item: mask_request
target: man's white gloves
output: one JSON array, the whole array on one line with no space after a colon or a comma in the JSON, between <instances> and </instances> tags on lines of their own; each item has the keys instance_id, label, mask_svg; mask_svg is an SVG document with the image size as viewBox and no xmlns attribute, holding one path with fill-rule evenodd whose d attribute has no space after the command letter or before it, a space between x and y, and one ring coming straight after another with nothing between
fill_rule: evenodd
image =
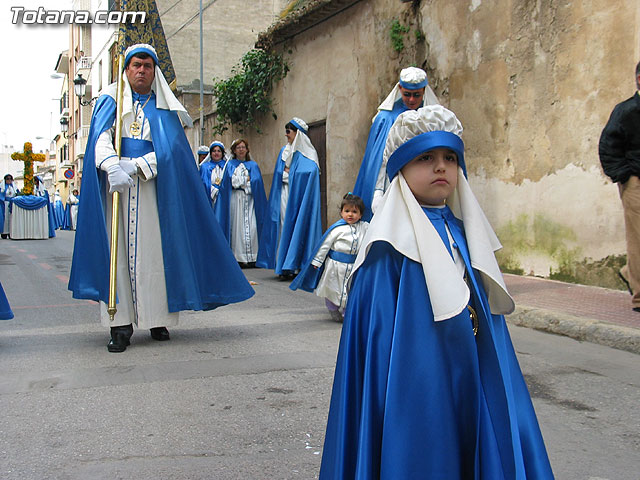
<instances>
[{"instance_id":1,"label":"man's white gloves","mask_svg":"<svg viewBox=\"0 0 640 480\"><path fill-rule=\"evenodd\" d=\"M119 163L122 168L126 174L132 177L133 175L137 174L137 164L134 160L123 158L121 158Z\"/></svg>"},{"instance_id":2,"label":"man's white gloves","mask_svg":"<svg viewBox=\"0 0 640 480\"><path fill-rule=\"evenodd\" d=\"M119 164L109 166L107 169L109 185L110 185L109 194L117 191L121 193L130 188L134 186L134 182L132 178L127 174Z\"/></svg>"}]
</instances>

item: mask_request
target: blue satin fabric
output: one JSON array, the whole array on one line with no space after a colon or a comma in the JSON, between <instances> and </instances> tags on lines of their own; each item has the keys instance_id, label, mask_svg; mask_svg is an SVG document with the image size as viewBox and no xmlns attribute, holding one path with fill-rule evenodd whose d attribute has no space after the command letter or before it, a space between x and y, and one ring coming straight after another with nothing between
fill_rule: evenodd
<instances>
[{"instance_id":1,"label":"blue satin fabric","mask_svg":"<svg viewBox=\"0 0 640 480\"><path fill-rule=\"evenodd\" d=\"M237 159L233 158L228 161L221 187L226 190L220 207L226 212L226 217L229 218L232 186L231 179L236 168L242 163L247 169L249 173L251 189L251 194L254 201L254 207L256 219L256 225L258 232L258 246L264 241L263 236L263 228L268 209L268 204L260 168L256 162L252 160L241 162ZM230 239L231 224L229 219L226 225L225 236ZM221 192L217 203L222 201L220 200Z\"/></svg>"},{"instance_id":2,"label":"blue satin fabric","mask_svg":"<svg viewBox=\"0 0 640 480\"><path fill-rule=\"evenodd\" d=\"M281 156L284 148L280 151L275 168L269 198L268 209L263 228L263 240L260 244L256 266L275 270L278 275L299 270L303 267L305 260L315 253L314 247L322 235L321 218L319 168L316 163L304 156L298 151L294 152L289 173L289 197L282 231L280 231L280 203L284 163Z\"/></svg>"},{"instance_id":3,"label":"blue satin fabric","mask_svg":"<svg viewBox=\"0 0 640 480\"><path fill-rule=\"evenodd\" d=\"M23 209L28 210L36 210L44 207L49 205L49 201L47 197L44 197L32 195L26 195L22 196L18 196L11 199L11 203L12 203Z\"/></svg>"},{"instance_id":4,"label":"blue satin fabric","mask_svg":"<svg viewBox=\"0 0 640 480\"><path fill-rule=\"evenodd\" d=\"M153 144L151 141L133 138L123 137L121 144L121 157L138 158L143 156L146 154L154 151Z\"/></svg>"},{"instance_id":5,"label":"blue satin fabric","mask_svg":"<svg viewBox=\"0 0 640 480\"><path fill-rule=\"evenodd\" d=\"M385 242L375 242L365 261L355 274L345 315L336 368L320 475L321 480L358 479L466 480L471 479L496 480L552 479L553 475L528 391L517 361L504 318L490 313L486 295L475 271L469 277L472 293L471 302L478 314L479 334L474 338L471 319L467 310L448 320L435 323L421 265L403 256ZM470 273L468 254L462 224L458 221L449 223L452 235Z\"/></svg>"},{"instance_id":6,"label":"blue satin fabric","mask_svg":"<svg viewBox=\"0 0 640 480\"><path fill-rule=\"evenodd\" d=\"M61 200L58 200L53 203L53 212L55 224L56 229L64 227L65 217L64 206Z\"/></svg>"},{"instance_id":7,"label":"blue satin fabric","mask_svg":"<svg viewBox=\"0 0 640 480\"><path fill-rule=\"evenodd\" d=\"M48 219L48 234L49 238L56 237L55 230L57 227L58 229L53 207L49 200L49 195L46 189L43 196L31 195L25 195L12 198L9 207L9 211L12 213L14 204L21 208L28 210L35 210L40 209L46 206Z\"/></svg>"},{"instance_id":8,"label":"blue satin fabric","mask_svg":"<svg viewBox=\"0 0 640 480\"><path fill-rule=\"evenodd\" d=\"M357 254L350 254L333 250L329 250L327 256L332 259L338 262L350 264L354 263L357 257Z\"/></svg>"},{"instance_id":9,"label":"blue satin fabric","mask_svg":"<svg viewBox=\"0 0 640 480\"><path fill-rule=\"evenodd\" d=\"M56 223L57 223L55 219L53 206L50 201L49 193L45 189L43 199L45 197L48 211L49 236L49 238L56 237L55 231L56 227Z\"/></svg>"},{"instance_id":10,"label":"blue satin fabric","mask_svg":"<svg viewBox=\"0 0 640 480\"><path fill-rule=\"evenodd\" d=\"M408 110L401 98L395 102L392 111L384 110L379 111L373 122L369 132L365 151L353 191L354 194L359 196L363 199L365 206L365 210L362 220L369 221L372 217L371 205L378 176L382 163L384 150L388 134L391 127L398 116L402 113Z\"/></svg>"},{"instance_id":11,"label":"blue satin fabric","mask_svg":"<svg viewBox=\"0 0 640 480\"><path fill-rule=\"evenodd\" d=\"M64 230L71 230L71 205L72 204L68 203L65 207L64 214L64 220L63 224L61 228Z\"/></svg>"},{"instance_id":12,"label":"blue satin fabric","mask_svg":"<svg viewBox=\"0 0 640 480\"><path fill-rule=\"evenodd\" d=\"M313 259L328 235L333 229L339 226L346 225L347 223L344 219L340 219L328 228L316 244L313 249L311 256L307 258L302 268L296 277L291 283L289 287L292 290L301 289L308 292L313 293L317 287L324 270L324 264L318 268L314 268L311 262Z\"/></svg>"},{"instance_id":13,"label":"blue satin fabric","mask_svg":"<svg viewBox=\"0 0 640 480\"><path fill-rule=\"evenodd\" d=\"M225 304L240 302L255 294L236 261L213 215L180 120L175 112L156 108L153 98L144 109L150 126L157 163L156 190L169 311L194 310L209 310ZM104 210L106 204L107 178L103 171L98 175L95 163L95 144L100 134L114 124L116 102L110 95L101 95L94 109L84 161L82 193L80 200L69 288L75 298L108 301L109 289L109 247ZM215 265L211 266L211 250L217 251Z\"/></svg>"},{"instance_id":14,"label":"blue satin fabric","mask_svg":"<svg viewBox=\"0 0 640 480\"><path fill-rule=\"evenodd\" d=\"M0 320L8 320L14 318L14 315L11 309L7 298L1 283L0 284Z\"/></svg>"},{"instance_id":15,"label":"blue satin fabric","mask_svg":"<svg viewBox=\"0 0 640 480\"><path fill-rule=\"evenodd\" d=\"M213 208L214 215L228 243L230 240L230 227L229 206L231 191L231 186L230 179L227 179L223 176L221 183L218 187L218 193L215 205L211 199L211 175L213 168L217 165L224 167L226 161L222 159L218 162L206 161L200 167L200 174L206 193L208 199Z\"/></svg>"}]
</instances>

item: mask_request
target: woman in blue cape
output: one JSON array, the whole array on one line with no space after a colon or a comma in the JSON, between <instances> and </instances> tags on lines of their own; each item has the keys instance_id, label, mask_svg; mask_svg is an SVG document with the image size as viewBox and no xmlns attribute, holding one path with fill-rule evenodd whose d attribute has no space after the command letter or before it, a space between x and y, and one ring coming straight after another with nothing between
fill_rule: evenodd
<instances>
[{"instance_id":1,"label":"woman in blue cape","mask_svg":"<svg viewBox=\"0 0 640 480\"><path fill-rule=\"evenodd\" d=\"M231 146L232 157L229 161L225 173L224 184L230 186L231 192L228 206L230 219L229 236L231 248L237 261L243 266L254 267L257 259L267 205L267 201L261 172L257 163L251 158L248 143L245 139L235 139Z\"/></svg>"},{"instance_id":2,"label":"woman in blue cape","mask_svg":"<svg viewBox=\"0 0 640 480\"><path fill-rule=\"evenodd\" d=\"M263 241L260 246L256 265L261 268L274 269L276 274L289 279L303 266L305 260L315 253L314 248L322 235L319 170L317 153L308 136L308 125L302 120L295 117L284 127L288 142L280 151L275 167L268 203L268 209L263 228Z\"/></svg>"},{"instance_id":3,"label":"woman in blue cape","mask_svg":"<svg viewBox=\"0 0 640 480\"><path fill-rule=\"evenodd\" d=\"M390 186L374 216L355 263L339 349L319 479L506 480L551 480L553 476L531 400L503 316L514 309L493 253L500 245L466 180L461 126L454 114L440 106L429 106L401 114L391 128L385 150Z\"/></svg>"},{"instance_id":4,"label":"woman in blue cape","mask_svg":"<svg viewBox=\"0 0 640 480\"><path fill-rule=\"evenodd\" d=\"M225 173L227 161L225 157L225 147L223 143L219 141L215 141L210 144L208 154L200 165L200 174L205 190L206 194L210 199L214 214L228 242L229 239L229 204L231 192L231 188L229 182L225 182Z\"/></svg>"}]
</instances>

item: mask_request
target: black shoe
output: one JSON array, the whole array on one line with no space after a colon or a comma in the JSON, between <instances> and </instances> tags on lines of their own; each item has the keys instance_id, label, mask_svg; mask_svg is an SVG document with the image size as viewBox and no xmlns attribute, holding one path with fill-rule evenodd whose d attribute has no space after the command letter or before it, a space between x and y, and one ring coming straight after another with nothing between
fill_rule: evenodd
<instances>
[{"instance_id":1,"label":"black shoe","mask_svg":"<svg viewBox=\"0 0 640 480\"><path fill-rule=\"evenodd\" d=\"M10 236L7 234L2 234L0 235L2 239L6 239Z\"/></svg>"},{"instance_id":2,"label":"black shoe","mask_svg":"<svg viewBox=\"0 0 640 480\"><path fill-rule=\"evenodd\" d=\"M108 351L114 353L118 353L126 351L126 347L130 345L130 338L133 333L133 328L131 324L126 326L114 327L111 328L111 339L108 345Z\"/></svg>"},{"instance_id":3,"label":"black shoe","mask_svg":"<svg viewBox=\"0 0 640 480\"><path fill-rule=\"evenodd\" d=\"M168 331L166 327L157 327L155 328L151 328L150 330L151 336L154 340L161 341L165 341L170 340L170 336Z\"/></svg>"},{"instance_id":4,"label":"black shoe","mask_svg":"<svg viewBox=\"0 0 640 480\"><path fill-rule=\"evenodd\" d=\"M633 307L632 310L638 312L640 312L640 307Z\"/></svg>"}]
</instances>

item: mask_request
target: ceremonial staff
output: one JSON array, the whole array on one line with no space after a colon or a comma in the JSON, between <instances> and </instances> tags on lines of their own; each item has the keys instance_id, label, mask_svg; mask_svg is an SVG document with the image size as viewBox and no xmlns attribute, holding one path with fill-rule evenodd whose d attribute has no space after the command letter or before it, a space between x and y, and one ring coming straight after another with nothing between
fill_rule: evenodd
<instances>
[{"instance_id":1,"label":"ceremonial staff","mask_svg":"<svg viewBox=\"0 0 640 480\"><path fill-rule=\"evenodd\" d=\"M109 299L107 311L111 322L113 322L117 309L116 304L117 264L118 248L119 226L119 191L114 191L112 195L111 239L110 246L109 292ZM118 69L116 103L116 115L114 145L117 157L120 158L121 154L122 124L123 97L124 95L124 45L125 35L121 24L118 35L118 44L117 51L119 52L117 61Z\"/></svg>"}]
</instances>

